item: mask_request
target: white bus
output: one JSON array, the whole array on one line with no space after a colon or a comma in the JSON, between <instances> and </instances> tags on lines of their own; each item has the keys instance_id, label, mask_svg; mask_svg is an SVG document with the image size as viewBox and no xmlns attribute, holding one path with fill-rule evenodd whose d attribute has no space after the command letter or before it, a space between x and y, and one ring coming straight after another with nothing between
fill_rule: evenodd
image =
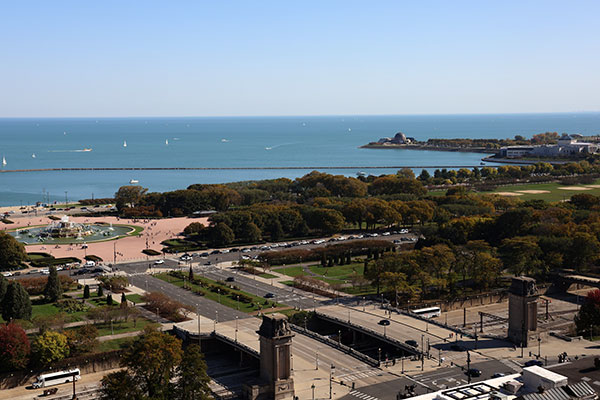
<instances>
[{"instance_id":1,"label":"white bus","mask_svg":"<svg viewBox=\"0 0 600 400\"><path fill-rule=\"evenodd\" d=\"M32 383L32 387L35 389L41 388L64 383L73 382L73 379L78 380L82 377L80 375L80 371L77 367L76 369L74 369L56 372L52 373L42 374L37 377L37 380Z\"/></svg>"},{"instance_id":2,"label":"white bus","mask_svg":"<svg viewBox=\"0 0 600 400\"><path fill-rule=\"evenodd\" d=\"M427 318L439 317L441 315L441 311L440 307L427 307L429 308L415 309L410 311L411 313Z\"/></svg>"}]
</instances>

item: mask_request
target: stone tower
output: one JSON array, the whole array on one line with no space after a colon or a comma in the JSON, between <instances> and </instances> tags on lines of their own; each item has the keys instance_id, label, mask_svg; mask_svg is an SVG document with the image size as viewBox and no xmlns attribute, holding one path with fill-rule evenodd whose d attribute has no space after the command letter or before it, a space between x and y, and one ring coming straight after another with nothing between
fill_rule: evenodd
<instances>
[{"instance_id":1,"label":"stone tower","mask_svg":"<svg viewBox=\"0 0 600 400\"><path fill-rule=\"evenodd\" d=\"M277 400L294 399L294 385L292 376L291 353L292 338L294 335L289 326L286 316L278 313L267 315L263 315L263 320L258 332L260 339L260 381L253 384L251 382L244 385L246 399L272 399Z\"/></svg>"},{"instance_id":2,"label":"stone tower","mask_svg":"<svg viewBox=\"0 0 600 400\"><path fill-rule=\"evenodd\" d=\"M528 346L529 339L529 333L537 331L537 305L538 295L534 279L526 277L514 277L509 292L509 323L508 336L511 341L519 346Z\"/></svg>"}]
</instances>

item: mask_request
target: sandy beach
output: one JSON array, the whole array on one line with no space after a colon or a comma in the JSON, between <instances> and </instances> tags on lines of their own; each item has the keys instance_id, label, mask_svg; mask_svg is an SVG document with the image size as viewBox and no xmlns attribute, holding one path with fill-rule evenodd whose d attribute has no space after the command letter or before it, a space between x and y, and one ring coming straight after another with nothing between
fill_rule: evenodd
<instances>
[{"instance_id":1,"label":"sandy beach","mask_svg":"<svg viewBox=\"0 0 600 400\"><path fill-rule=\"evenodd\" d=\"M86 254L99 256L106 262L113 262L116 250L116 261L143 260L149 258L140 251L146 248L146 239L150 248L160 252L163 246L159 243L170 238L179 237L185 227L193 222L200 222L207 226L207 218L189 218L185 217L154 220L139 220L123 219L115 217L69 217L72 222L89 223L103 222L117 224L135 225L144 228L139 236L132 236L110 241L88 243L87 250L78 245L73 244L53 245L26 245L27 252L45 252L57 257L76 257L82 259ZM44 225L54 222L46 216L36 216L21 216L11 219L15 224L0 224L0 229L4 230L39 225ZM62 217L61 213L55 216Z\"/></svg>"}]
</instances>

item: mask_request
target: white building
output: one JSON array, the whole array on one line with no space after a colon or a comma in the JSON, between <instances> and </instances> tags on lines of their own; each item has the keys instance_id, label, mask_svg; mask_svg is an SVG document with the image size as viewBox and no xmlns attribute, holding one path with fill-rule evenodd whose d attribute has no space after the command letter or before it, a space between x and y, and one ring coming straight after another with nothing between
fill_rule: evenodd
<instances>
[{"instance_id":1,"label":"white building","mask_svg":"<svg viewBox=\"0 0 600 400\"><path fill-rule=\"evenodd\" d=\"M501 148L500 153L500 157L511 158L519 158L528 156L541 157L570 157L578 155L591 154L597 153L599 149L598 144L586 142L579 142L569 134L564 134L558 139L558 143L554 145L528 146L509 146Z\"/></svg>"}]
</instances>

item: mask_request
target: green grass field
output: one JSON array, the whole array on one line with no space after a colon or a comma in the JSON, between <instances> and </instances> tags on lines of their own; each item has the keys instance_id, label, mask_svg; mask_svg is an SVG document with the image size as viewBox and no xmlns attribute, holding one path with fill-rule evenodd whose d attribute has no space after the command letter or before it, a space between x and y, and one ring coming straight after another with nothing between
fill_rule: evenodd
<instances>
[{"instance_id":1,"label":"green grass field","mask_svg":"<svg viewBox=\"0 0 600 400\"><path fill-rule=\"evenodd\" d=\"M142 297L141 295L137 294L129 294L131 295L126 295L126 299L134 303L134 304L138 304L143 302Z\"/></svg>"},{"instance_id":2,"label":"green grass field","mask_svg":"<svg viewBox=\"0 0 600 400\"><path fill-rule=\"evenodd\" d=\"M268 279L277 278L277 276L272 274L267 273L264 273L257 275L260 276L260 277Z\"/></svg>"},{"instance_id":3,"label":"green grass field","mask_svg":"<svg viewBox=\"0 0 600 400\"><path fill-rule=\"evenodd\" d=\"M273 270L279 273L293 277L306 274L305 273L300 265L295 267L287 267L273 268Z\"/></svg>"},{"instance_id":4,"label":"green grass field","mask_svg":"<svg viewBox=\"0 0 600 400\"><path fill-rule=\"evenodd\" d=\"M269 307L271 307L275 299L266 299L262 297L254 295L250 293L239 290L228 289L234 294L233 299L227 295L216 293L192 283L192 287L195 291L199 290L203 293L205 298L218 302L230 308L237 309L239 304L239 310L243 312L253 312L261 309L265 309L265 301L267 301ZM183 280L169 275L165 273L154 275L154 276L164 281L183 288ZM239 294L248 296L252 298L253 303L238 302L234 295ZM201 280L206 283L216 285L218 282L202 277ZM285 305L277 303L274 307L281 307Z\"/></svg>"},{"instance_id":5,"label":"green grass field","mask_svg":"<svg viewBox=\"0 0 600 400\"><path fill-rule=\"evenodd\" d=\"M521 195L514 197L523 200L527 200L538 199L552 202L568 200L573 194L584 193L600 196L600 188L594 188L587 185L578 185L575 187L586 187L590 190L570 190L558 189L561 188L568 188L574 186L568 186L558 183L541 183L539 184L530 184L516 185L500 186L492 192L483 192L489 194L500 192L513 192L518 193L518 191L535 190L546 191L549 193L520 193ZM599 184L598 180L593 184Z\"/></svg>"},{"instance_id":6,"label":"green grass field","mask_svg":"<svg viewBox=\"0 0 600 400\"><path fill-rule=\"evenodd\" d=\"M101 342L98 347L97 352L105 352L113 350L118 350L132 342L137 338L135 337L128 337Z\"/></svg>"},{"instance_id":7,"label":"green grass field","mask_svg":"<svg viewBox=\"0 0 600 400\"><path fill-rule=\"evenodd\" d=\"M320 265L313 265L309 267L310 271L316 274L323 276L325 280L329 280L336 281L333 283L343 283L347 280L348 284L354 275L360 276L363 275L364 269L364 264L360 263L353 263L351 264L334 266L332 267L323 267Z\"/></svg>"},{"instance_id":8,"label":"green grass field","mask_svg":"<svg viewBox=\"0 0 600 400\"><path fill-rule=\"evenodd\" d=\"M113 328L111 332L111 324L105 324L103 323L94 325L98 330L98 335L101 336L111 335L111 333L118 334L143 330L148 325L152 326L154 325L159 326L156 323L151 321L144 318L138 318L137 322L134 325L134 321L130 319L129 321L121 321L113 322Z\"/></svg>"}]
</instances>

